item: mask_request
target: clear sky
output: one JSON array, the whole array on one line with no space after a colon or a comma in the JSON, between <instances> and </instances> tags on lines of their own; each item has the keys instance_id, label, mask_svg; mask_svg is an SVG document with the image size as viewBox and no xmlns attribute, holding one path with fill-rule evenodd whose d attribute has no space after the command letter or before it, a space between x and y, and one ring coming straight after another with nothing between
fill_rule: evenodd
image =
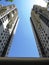
<instances>
[{"instance_id":1,"label":"clear sky","mask_svg":"<svg viewBox=\"0 0 49 65\"><path fill-rule=\"evenodd\" d=\"M42 6L46 6L46 3L42 0L37 0L39 1L35 0L15 0L11 3L9 2L5 2L5 0L1 0L3 1L0 1L0 4L6 5L13 4L13 2L16 6L18 10L19 20L20 18L19 22L16 32L13 38L12 44L9 52L8 57L39 57L38 51L36 46L36 42L34 36L33 31L31 26L30 19L31 10L34 4L37 4Z\"/></svg>"}]
</instances>

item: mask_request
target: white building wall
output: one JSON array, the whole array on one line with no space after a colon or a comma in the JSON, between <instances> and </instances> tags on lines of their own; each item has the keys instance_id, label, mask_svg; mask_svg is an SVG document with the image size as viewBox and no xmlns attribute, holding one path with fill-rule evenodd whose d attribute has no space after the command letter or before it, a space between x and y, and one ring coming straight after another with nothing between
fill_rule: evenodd
<instances>
[{"instance_id":1,"label":"white building wall","mask_svg":"<svg viewBox=\"0 0 49 65\"><path fill-rule=\"evenodd\" d=\"M6 8L8 9L9 11L6 12L5 15L2 16L2 17L0 17L1 20L2 22L2 25L0 26L0 57L1 56L3 51L4 51L4 48L5 48L6 44L9 44L9 47L10 47L11 44L8 43L7 41L8 41L9 38L11 34L14 27L18 17L18 13L17 13L17 10L15 10L17 8L14 6L15 7L11 6L12 8L9 10L9 7ZM13 20L13 23L11 28L7 28L7 25L9 22L12 22L12 21L10 21L12 19ZM9 19L7 15L10 14L10 18ZM7 51L6 51L8 54L9 48L7 48ZM15 14L17 15L15 16ZM14 11L14 14L13 11ZM15 17L15 20L14 20ZM7 13L9 13L7 14ZM12 10L11 10L12 9ZM1 18L2 18L2 19ZM14 32L14 31L13 31Z\"/></svg>"}]
</instances>

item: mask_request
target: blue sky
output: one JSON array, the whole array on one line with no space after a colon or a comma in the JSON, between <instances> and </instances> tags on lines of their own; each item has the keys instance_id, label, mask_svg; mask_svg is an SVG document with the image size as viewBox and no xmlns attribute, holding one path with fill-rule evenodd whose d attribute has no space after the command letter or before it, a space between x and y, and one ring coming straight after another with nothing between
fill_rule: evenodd
<instances>
[{"instance_id":1,"label":"blue sky","mask_svg":"<svg viewBox=\"0 0 49 65\"><path fill-rule=\"evenodd\" d=\"M30 19L31 10L34 4L38 4L37 0L15 0L11 3L9 2L5 2L5 0L1 0L3 1L0 1L0 4L5 5L13 4L13 2L16 6L18 10L19 20L20 18L19 22L16 32L13 38L11 47L9 52L8 57L39 57L38 51L36 45L36 43L34 37L33 31L31 26Z\"/></svg>"}]
</instances>

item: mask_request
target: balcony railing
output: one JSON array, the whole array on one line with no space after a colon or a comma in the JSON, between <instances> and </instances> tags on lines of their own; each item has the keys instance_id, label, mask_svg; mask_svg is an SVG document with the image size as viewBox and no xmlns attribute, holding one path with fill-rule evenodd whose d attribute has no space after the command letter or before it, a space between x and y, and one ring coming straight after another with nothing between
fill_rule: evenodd
<instances>
[{"instance_id":1,"label":"balcony railing","mask_svg":"<svg viewBox=\"0 0 49 65\"><path fill-rule=\"evenodd\" d=\"M7 28L11 28L13 23L11 19L10 21L7 25Z\"/></svg>"},{"instance_id":2,"label":"balcony railing","mask_svg":"<svg viewBox=\"0 0 49 65\"><path fill-rule=\"evenodd\" d=\"M39 16L44 23L49 27L49 19L41 13L39 13Z\"/></svg>"},{"instance_id":3,"label":"balcony railing","mask_svg":"<svg viewBox=\"0 0 49 65\"><path fill-rule=\"evenodd\" d=\"M16 8L17 7L9 8L8 11L6 7L5 6L2 10L1 12L0 10L0 18L4 17L4 16ZM5 8L5 9L4 10L4 8Z\"/></svg>"}]
</instances>

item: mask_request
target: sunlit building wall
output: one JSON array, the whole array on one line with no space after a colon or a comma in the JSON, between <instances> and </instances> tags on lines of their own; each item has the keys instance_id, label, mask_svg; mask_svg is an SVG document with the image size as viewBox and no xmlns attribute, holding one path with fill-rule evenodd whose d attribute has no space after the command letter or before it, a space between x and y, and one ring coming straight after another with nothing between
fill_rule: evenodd
<instances>
[{"instance_id":1,"label":"sunlit building wall","mask_svg":"<svg viewBox=\"0 0 49 65\"><path fill-rule=\"evenodd\" d=\"M2 57L7 56L8 53L10 48L13 36L14 35L14 31L18 24L18 12L16 7L13 3L12 5L5 6L1 6L0 4L0 56Z\"/></svg>"}]
</instances>

